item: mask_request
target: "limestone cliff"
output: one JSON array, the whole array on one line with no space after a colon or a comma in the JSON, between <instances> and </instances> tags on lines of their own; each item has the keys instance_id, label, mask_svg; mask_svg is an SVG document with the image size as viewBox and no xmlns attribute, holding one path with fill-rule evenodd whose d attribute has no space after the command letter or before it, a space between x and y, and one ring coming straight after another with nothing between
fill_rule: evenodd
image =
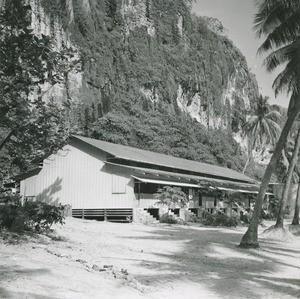
<instances>
[{"instance_id":1,"label":"limestone cliff","mask_svg":"<svg viewBox=\"0 0 300 299\"><path fill-rule=\"evenodd\" d=\"M206 127L226 129L238 132L242 120L255 102L258 92L258 88L254 75L249 72L244 56L240 52L227 37L225 30L220 22L211 18L191 16L189 1L115 0L108 1L102 0L62 1L30 0L33 10L32 23L37 34L48 34L54 36L57 48L64 44L72 45L79 53L81 62L75 71L68 73L65 84L51 88L45 86L45 97L54 97L63 101L67 99L72 103L76 103L90 115L94 113L96 118L101 117L111 110L118 109L124 113L128 112L128 103L139 106L143 109L163 109L171 113L185 113Z\"/></svg>"}]
</instances>

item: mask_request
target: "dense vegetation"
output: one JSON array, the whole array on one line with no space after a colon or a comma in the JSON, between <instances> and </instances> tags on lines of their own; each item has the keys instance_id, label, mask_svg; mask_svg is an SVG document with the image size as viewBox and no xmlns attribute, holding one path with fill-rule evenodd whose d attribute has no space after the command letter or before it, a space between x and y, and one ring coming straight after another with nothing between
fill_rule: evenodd
<instances>
[{"instance_id":1,"label":"dense vegetation","mask_svg":"<svg viewBox=\"0 0 300 299\"><path fill-rule=\"evenodd\" d=\"M203 109L207 111L209 102L217 116L233 111L226 111L226 99L221 98L226 88L230 77L235 75L236 85L239 90L243 90L253 104L257 95L257 83L249 71L244 57L228 38L222 35L218 35L208 28L209 19L193 16L190 12L184 1L144 1L140 3L132 1L131 14L122 7L122 1L115 0L111 1L99 0L101 1L89 1L89 9L76 5L72 9L74 16L72 24L67 26L72 33L72 39L81 50L83 67L86 82L89 88L84 88L82 95L91 116L93 102L97 118L102 116L115 108L126 113L129 105L138 104L142 109L157 108L141 93L141 88L153 91L153 98L157 93L159 100L157 106L166 101L175 111L177 107L176 101L178 85L181 85L186 96L191 99L196 93L201 97ZM64 12L69 11L63 5L63 1L44 1L43 6L48 14L53 17L53 24L59 10L62 14L61 18L66 21ZM240 113L234 117L243 117L243 99L239 98L237 93L234 97L236 104L232 109L238 109ZM183 18L182 31L178 24L179 16ZM155 33L149 35L148 28L155 28Z\"/></svg>"},{"instance_id":2,"label":"dense vegetation","mask_svg":"<svg viewBox=\"0 0 300 299\"><path fill-rule=\"evenodd\" d=\"M235 169L241 169L244 162L244 157L239 146L234 140L229 132L225 132L221 130L208 130L200 124L192 120L188 116L182 115L166 115L160 111L154 111L144 112L137 109L136 113L124 118L123 114L109 113L100 119L95 124L89 135L96 138L122 144L151 150L180 157L204 162L212 164L216 164Z\"/></svg>"},{"instance_id":3,"label":"dense vegetation","mask_svg":"<svg viewBox=\"0 0 300 299\"><path fill-rule=\"evenodd\" d=\"M55 22L59 19L66 31L71 32L70 39L79 50L83 80L80 92L75 95L69 92L71 82L59 82L65 86L61 108L57 104L57 95L48 96L49 102L34 119L34 127L21 134L28 139L24 140L19 136L13 140L2 150L1 165L12 164L16 167L3 167L2 176L28 168L30 159L34 156L43 156L63 143L69 132L75 133L200 161L221 165L241 171L246 159L239 146L232 137L232 132L238 131L246 117L247 111L243 97L248 98L253 109L258 95L258 90L255 78L249 71L244 57L227 37L211 29L213 20L192 15L185 1L121 1L117 0L61 1L50 1L42 0L41 4L50 19L50 32L57 37ZM209 118L221 116L222 124L220 129L207 129L180 110L177 101L178 86L181 86L185 97L190 105L195 95L201 97L201 108ZM230 82L235 84L235 89L229 98L224 98L224 93ZM2 139L10 132L6 130L0 131ZM67 81L69 69L61 76ZM128 4L132 5L131 10L125 10ZM253 169L249 168L248 174L253 174ZM24 144L30 145L24 151Z\"/></svg>"},{"instance_id":4,"label":"dense vegetation","mask_svg":"<svg viewBox=\"0 0 300 299\"><path fill-rule=\"evenodd\" d=\"M41 232L49 230L53 224L59 223L60 224L64 224L64 217L63 213L67 208L67 206L61 205L56 206L42 202L38 201L30 202L31 201L25 202L22 206L19 196L10 195L10 194L5 195L2 194L0 198L0 230L4 228L12 231L20 233L26 230L32 230L36 232Z\"/></svg>"}]
</instances>

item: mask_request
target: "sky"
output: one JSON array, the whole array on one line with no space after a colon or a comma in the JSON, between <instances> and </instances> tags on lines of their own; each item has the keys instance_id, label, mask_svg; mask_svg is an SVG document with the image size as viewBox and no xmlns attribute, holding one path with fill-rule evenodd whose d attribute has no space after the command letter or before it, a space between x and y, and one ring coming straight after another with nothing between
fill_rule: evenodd
<instances>
[{"instance_id":1,"label":"sky","mask_svg":"<svg viewBox=\"0 0 300 299\"><path fill-rule=\"evenodd\" d=\"M264 40L255 37L255 32L253 29L254 16L256 12L255 0L196 0L193 4L193 12L199 15L204 15L219 19L227 30L227 34L228 36L240 50L246 58L249 67L252 73L256 75L261 95L270 97L270 103L287 107L289 99L286 94L280 94L275 98L274 92L272 89L272 84L279 71L272 73L268 73L263 66L263 60L266 55L261 56L257 55L257 50Z\"/></svg>"}]
</instances>

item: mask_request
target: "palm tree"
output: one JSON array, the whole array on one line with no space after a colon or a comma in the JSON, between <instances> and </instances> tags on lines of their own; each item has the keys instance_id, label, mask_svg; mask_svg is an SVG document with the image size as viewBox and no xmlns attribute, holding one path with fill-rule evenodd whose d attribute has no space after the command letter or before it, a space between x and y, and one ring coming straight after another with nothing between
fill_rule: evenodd
<instances>
[{"instance_id":1,"label":"palm tree","mask_svg":"<svg viewBox=\"0 0 300 299\"><path fill-rule=\"evenodd\" d=\"M284 208L288 198L289 193L293 175L294 173L294 169L296 165L298 159L298 155L300 147L300 129L299 127L293 151L292 156L288 170L288 171L286 179L283 190L282 197L280 201L276 224L275 223L275 228L283 228L283 214Z\"/></svg>"},{"instance_id":2,"label":"palm tree","mask_svg":"<svg viewBox=\"0 0 300 299\"><path fill-rule=\"evenodd\" d=\"M269 98L260 95L255 112L245 123L242 128L244 132L248 137L249 144L248 147L248 155L246 163L244 167L243 172L244 173L252 156L252 152L255 146L259 144L275 144L281 130L281 128L278 123L281 117L280 111L272 110L271 109L268 103Z\"/></svg>"},{"instance_id":3,"label":"palm tree","mask_svg":"<svg viewBox=\"0 0 300 299\"><path fill-rule=\"evenodd\" d=\"M271 71L281 64L286 63L286 67L276 79L273 86L276 93L284 90L291 94L291 97L288 109L288 117L275 148L274 152L268 165L263 178L257 198L252 218L249 227L241 241L240 246L248 248L250 247L254 248L259 247L257 234L260 216L263 202L271 176L276 166L290 130L293 123L300 110L300 9L299 0L257 0L258 10L255 19L255 27L258 37L266 36L265 40L258 51L263 52L274 51L266 58L265 63L267 70Z\"/></svg>"},{"instance_id":4,"label":"palm tree","mask_svg":"<svg viewBox=\"0 0 300 299\"><path fill-rule=\"evenodd\" d=\"M300 176L299 165L300 164L296 164L294 172L294 177L295 175L294 181L298 181L298 185L297 192L295 200L294 214L292 222L292 225L299 225L299 210L300 190ZM289 169L290 161L293 158L288 159L287 157L293 157L293 153L294 154L296 149L295 148L298 140L294 141L292 139L287 142L286 147L285 154L287 162L287 169ZM283 217L279 214L278 213L277 222L281 221L280 220L280 218L283 219ZM298 163L299 163L299 151L298 153ZM298 121L298 127L299 125L299 119ZM284 210L283 207L281 213ZM285 201L284 206L286 203Z\"/></svg>"}]
</instances>

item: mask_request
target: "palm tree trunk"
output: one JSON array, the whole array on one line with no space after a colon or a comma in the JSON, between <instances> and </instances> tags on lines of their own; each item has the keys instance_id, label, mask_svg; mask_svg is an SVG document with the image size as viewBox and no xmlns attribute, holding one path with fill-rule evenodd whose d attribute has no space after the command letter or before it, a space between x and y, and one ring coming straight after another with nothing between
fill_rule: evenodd
<instances>
[{"instance_id":1,"label":"palm tree trunk","mask_svg":"<svg viewBox=\"0 0 300 299\"><path fill-rule=\"evenodd\" d=\"M278 212L277 219L275 226L275 228L283 228L283 218L284 210L288 197L293 174L294 173L294 169L298 159L298 155L300 147L300 129L299 127L298 131L295 144L294 149L287 176L285 184L283 189L282 198L281 198Z\"/></svg>"},{"instance_id":2,"label":"palm tree trunk","mask_svg":"<svg viewBox=\"0 0 300 299\"><path fill-rule=\"evenodd\" d=\"M294 216L292 221L292 225L299 225L299 207L300 191L300 180L298 184L297 194L295 202L295 207Z\"/></svg>"},{"instance_id":3,"label":"palm tree trunk","mask_svg":"<svg viewBox=\"0 0 300 299\"><path fill-rule=\"evenodd\" d=\"M273 154L265 172L256 201L252 218L249 226L246 232L242 238L241 242L239 246L246 248L255 248L259 247L258 240L258 230L259 220L261 212L263 202L268 186L271 176L276 166L281 154L281 152L286 142L287 137L295 119L297 115L300 110L300 94L294 99L292 110L291 108L286 122L284 126L279 139L277 143Z\"/></svg>"}]
</instances>

